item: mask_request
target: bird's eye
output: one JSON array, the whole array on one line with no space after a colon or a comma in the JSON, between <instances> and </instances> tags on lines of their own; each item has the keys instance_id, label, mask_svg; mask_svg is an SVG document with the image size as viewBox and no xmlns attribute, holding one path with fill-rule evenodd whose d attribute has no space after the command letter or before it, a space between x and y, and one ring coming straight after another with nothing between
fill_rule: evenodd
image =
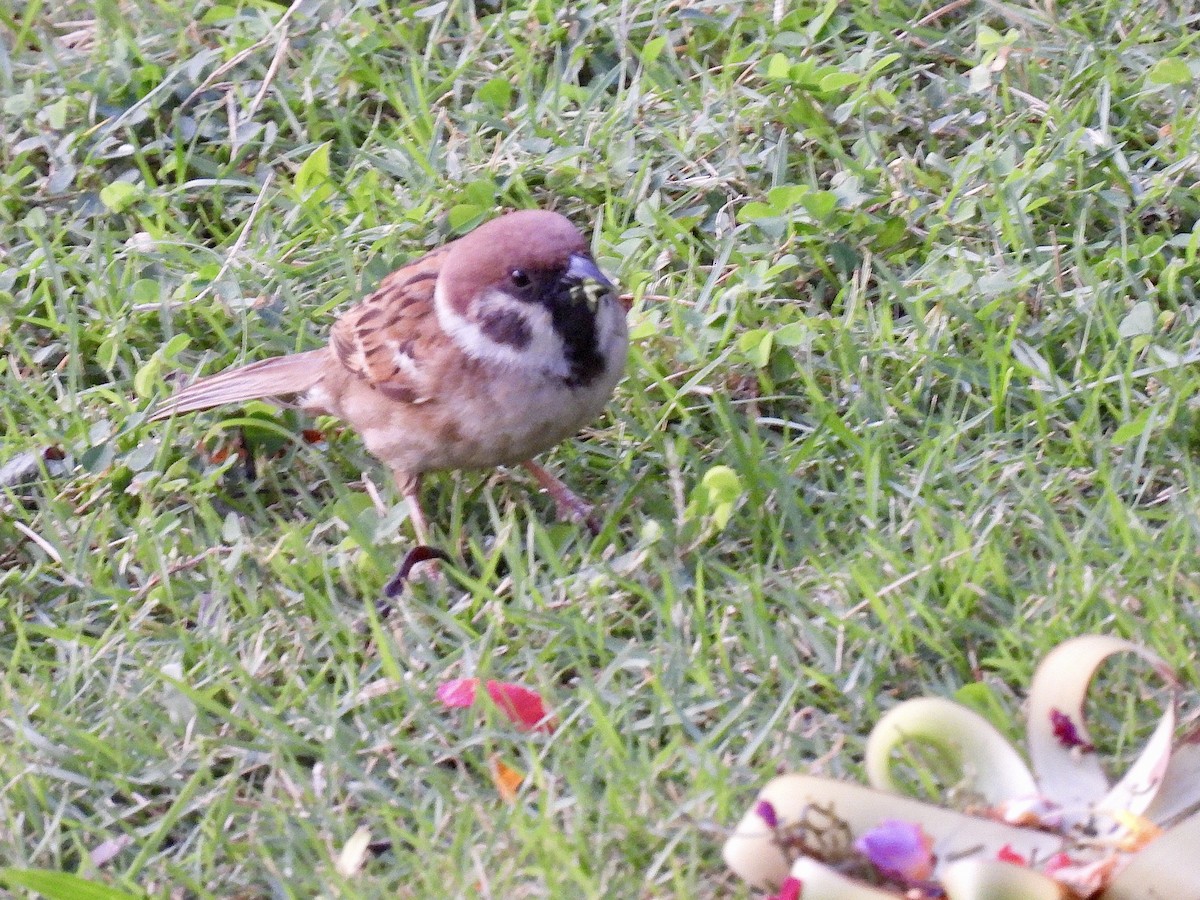
<instances>
[{"instance_id":1,"label":"bird's eye","mask_svg":"<svg viewBox=\"0 0 1200 900\"><path fill-rule=\"evenodd\" d=\"M522 269L515 269L510 272L510 279L514 286L518 288L527 288L531 283L529 276Z\"/></svg>"}]
</instances>

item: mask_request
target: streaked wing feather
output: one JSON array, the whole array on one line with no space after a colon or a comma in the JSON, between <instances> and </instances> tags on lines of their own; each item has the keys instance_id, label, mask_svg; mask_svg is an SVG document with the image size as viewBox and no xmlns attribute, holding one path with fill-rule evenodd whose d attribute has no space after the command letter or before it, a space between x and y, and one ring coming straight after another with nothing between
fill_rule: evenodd
<instances>
[{"instance_id":1,"label":"streaked wing feather","mask_svg":"<svg viewBox=\"0 0 1200 900\"><path fill-rule=\"evenodd\" d=\"M447 247L443 247L388 275L377 290L339 318L331 331L331 346L336 357L345 368L390 398L401 402L416 403L426 402L432 398L434 388L424 374L422 363L423 350L437 325L433 302L434 288Z\"/></svg>"}]
</instances>

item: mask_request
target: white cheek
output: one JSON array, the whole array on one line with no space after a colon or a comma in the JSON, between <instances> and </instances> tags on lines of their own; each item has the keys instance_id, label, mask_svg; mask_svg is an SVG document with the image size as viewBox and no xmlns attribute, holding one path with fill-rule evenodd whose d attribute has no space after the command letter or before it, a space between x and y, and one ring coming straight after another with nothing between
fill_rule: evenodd
<instances>
[{"instance_id":1,"label":"white cheek","mask_svg":"<svg viewBox=\"0 0 1200 900\"><path fill-rule=\"evenodd\" d=\"M531 341L526 349L514 352L527 365L535 365L558 376L567 377L570 373L570 368L566 361L565 347L561 338L553 327L550 312L542 306L524 304L505 298L498 308L516 308L530 327Z\"/></svg>"},{"instance_id":2,"label":"white cheek","mask_svg":"<svg viewBox=\"0 0 1200 900\"><path fill-rule=\"evenodd\" d=\"M627 353L628 333L624 308L616 301L602 303L599 314L597 339L601 354L608 361L618 357L623 359Z\"/></svg>"},{"instance_id":3,"label":"white cheek","mask_svg":"<svg viewBox=\"0 0 1200 900\"><path fill-rule=\"evenodd\" d=\"M440 280L435 287L435 306L439 324L468 356L518 368L533 368L566 378L571 373L565 358L564 346L551 324L549 312L543 307L519 302L498 291L490 291L478 299L480 313L507 310L517 312L530 328L531 342L523 349L498 342L487 336L476 323L456 312L445 299Z\"/></svg>"}]
</instances>

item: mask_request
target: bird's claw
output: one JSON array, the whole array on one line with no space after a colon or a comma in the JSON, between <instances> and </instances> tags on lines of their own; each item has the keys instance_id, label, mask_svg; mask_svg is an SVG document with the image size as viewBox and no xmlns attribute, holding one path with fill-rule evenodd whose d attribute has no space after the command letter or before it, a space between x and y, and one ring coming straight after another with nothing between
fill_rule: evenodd
<instances>
[{"instance_id":1,"label":"bird's claw","mask_svg":"<svg viewBox=\"0 0 1200 900\"><path fill-rule=\"evenodd\" d=\"M421 544L413 547L407 552L396 572L384 587L383 598L384 602L393 600L401 594L410 578L413 568L420 563L430 563L423 570L422 574L432 578L440 578L440 568L437 564L438 560L449 561L450 557L444 550L427 545Z\"/></svg>"}]
</instances>

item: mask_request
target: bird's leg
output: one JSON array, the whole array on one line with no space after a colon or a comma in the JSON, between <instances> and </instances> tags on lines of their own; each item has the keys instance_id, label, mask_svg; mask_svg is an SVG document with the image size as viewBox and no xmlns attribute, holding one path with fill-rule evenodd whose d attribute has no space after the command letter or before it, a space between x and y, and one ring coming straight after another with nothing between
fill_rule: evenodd
<instances>
[{"instance_id":1,"label":"bird's leg","mask_svg":"<svg viewBox=\"0 0 1200 900\"><path fill-rule=\"evenodd\" d=\"M418 543L408 551L395 574L384 588L385 600L393 599L402 592L412 570L417 564L428 563L422 567L422 575L432 580L439 579L441 573L438 559L448 559L445 552L429 545L429 528L419 499L421 477L397 469L393 471L398 486L409 506L409 514Z\"/></svg>"},{"instance_id":2,"label":"bird's leg","mask_svg":"<svg viewBox=\"0 0 1200 900\"><path fill-rule=\"evenodd\" d=\"M418 543L422 545L429 545L428 523L420 503L421 476L407 473L397 469L392 471L398 487L402 495L408 503L409 509L409 515Z\"/></svg>"},{"instance_id":3,"label":"bird's leg","mask_svg":"<svg viewBox=\"0 0 1200 900\"><path fill-rule=\"evenodd\" d=\"M583 523L595 535L600 533L600 524L593 507L570 490L562 481L531 459L521 463L533 476L538 483L554 500L560 519Z\"/></svg>"}]
</instances>

